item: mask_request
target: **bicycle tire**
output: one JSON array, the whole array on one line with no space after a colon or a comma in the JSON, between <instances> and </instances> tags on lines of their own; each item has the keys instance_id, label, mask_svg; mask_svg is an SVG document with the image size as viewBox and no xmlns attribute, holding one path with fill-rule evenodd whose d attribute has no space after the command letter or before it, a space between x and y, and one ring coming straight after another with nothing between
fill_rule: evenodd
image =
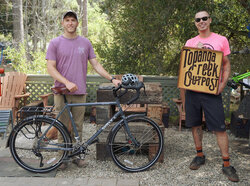
<instances>
[{"instance_id":1,"label":"bicycle tire","mask_svg":"<svg viewBox=\"0 0 250 186\"><path fill-rule=\"evenodd\" d=\"M124 122L114 127L109 137L109 141L108 146L110 154L116 165L123 170L130 172L136 172L145 171L156 163L160 156L163 149L164 143L162 132L158 125L152 120L146 117L132 117L127 120L128 122L129 129L132 135L140 145L137 147L133 143L126 130L125 131L125 126Z\"/></svg>"},{"instance_id":2,"label":"bicycle tire","mask_svg":"<svg viewBox=\"0 0 250 186\"><path fill-rule=\"evenodd\" d=\"M45 131L51 125L54 120L53 118L42 116L33 116L25 119L19 123L13 130L10 136L10 151L13 157L17 164L26 170L35 173L44 173L49 172L59 167L68 154L69 151L59 150L60 147L69 148L71 143L71 138L66 130L59 121L54 122L53 126L61 136L62 139L62 143L58 143L58 139L46 136L41 140L40 147L45 147L48 149L40 149L38 145L38 141Z\"/></svg>"}]
</instances>

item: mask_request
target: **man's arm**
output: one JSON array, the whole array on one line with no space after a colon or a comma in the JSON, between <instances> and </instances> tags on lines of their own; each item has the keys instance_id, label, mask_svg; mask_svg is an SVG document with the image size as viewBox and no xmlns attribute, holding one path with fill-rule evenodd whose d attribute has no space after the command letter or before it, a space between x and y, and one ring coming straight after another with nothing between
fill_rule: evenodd
<instances>
[{"instance_id":1,"label":"man's arm","mask_svg":"<svg viewBox=\"0 0 250 186\"><path fill-rule=\"evenodd\" d=\"M70 92L74 92L78 89L77 85L69 81L59 73L56 67L56 61L52 60L47 60L47 70L49 74L54 78L52 79L59 81L61 83L63 83Z\"/></svg>"},{"instance_id":2,"label":"man's arm","mask_svg":"<svg viewBox=\"0 0 250 186\"><path fill-rule=\"evenodd\" d=\"M222 82L219 83L218 95L219 94L224 90L224 89L227 84L230 74L231 70L230 60L229 60L228 56L224 56L223 58L223 62L222 65L223 63L222 76Z\"/></svg>"},{"instance_id":3,"label":"man's arm","mask_svg":"<svg viewBox=\"0 0 250 186\"><path fill-rule=\"evenodd\" d=\"M98 59L94 58L89 60L91 64L97 73L108 80L111 80L112 78L112 77L103 67L97 60ZM121 83L121 81L119 80L113 79L112 82L115 86L119 86L117 85Z\"/></svg>"}]
</instances>

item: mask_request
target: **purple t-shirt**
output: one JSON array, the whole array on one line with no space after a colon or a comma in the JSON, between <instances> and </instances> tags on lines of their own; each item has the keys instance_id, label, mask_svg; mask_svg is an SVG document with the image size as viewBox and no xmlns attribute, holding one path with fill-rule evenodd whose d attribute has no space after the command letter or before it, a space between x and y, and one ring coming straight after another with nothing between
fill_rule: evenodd
<instances>
[{"instance_id":1,"label":"purple t-shirt","mask_svg":"<svg viewBox=\"0 0 250 186\"><path fill-rule=\"evenodd\" d=\"M75 92L69 94L79 95L86 94L86 86L87 68L88 60L96 58L93 48L89 40L85 38L79 36L73 39L68 39L60 35L59 37L52 39L49 44L46 56L46 60L52 60L56 61L56 67L60 74L70 81L74 83L78 86L78 90ZM61 87L65 86L65 85L55 80L55 87Z\"/></svg>"}]
</instances>

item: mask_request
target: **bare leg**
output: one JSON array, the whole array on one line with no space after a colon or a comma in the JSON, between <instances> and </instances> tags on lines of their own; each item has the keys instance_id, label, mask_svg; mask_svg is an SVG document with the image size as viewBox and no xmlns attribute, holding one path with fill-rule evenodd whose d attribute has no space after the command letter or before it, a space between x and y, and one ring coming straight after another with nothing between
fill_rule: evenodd
<instances>
[{"instance_id":1,"label":"bare leg","mask_svg":"<svg viewBox=\"0 0 250 186\"><path fill-rule=\"evenodd\" d=\"M217 137L217 141L219 148L220 148L223 159L223 165L222 169L223 173L227 176L230 181L237 182L239 181L239 178L237 174L235 169L231 166L230 167L229 158L229 148L228 136L226 132L226 131L222 132L215 132L215 133ZM227 162L226 160L227 158Z\"/></svg>"},{"instance_id":2,"label":"bare leg","mask_svg":"<svg viewBox=\"0 0 250 186\"><path fill-rule=\"evenodd\" d=\"M227 131L222 131L224 132L215 132L217 138L217 142L220 149L221 153L223 157L229 157L229 147L228 136L226 132Z\"/></svg>"},{"instance_id":3,"label":"bare leg","mask_svg":"<svg viewBox=\"0 0 250 186\"><path fill-rule=\"evenodd\" d=\"M194 158L190 164L189 168L192 170L196 170L200 168L200 166L204 165L205 163L205 157L202 151L202 140L203 134L202 127L200 126L196 126L198 127L192 127L192 132L195 145L197 153L196 157Z\"/></svg>"},{"instance_id":4,"label":"bare leg","mask_svg":"<svg viewBox=\"0 0 250 186\"><path fill-rule=\"evenodd\" d=\"M202 147L202 141L203 135L202 126L198 126L196 127L192 127L192 132L195 145L196 149L198 147Z\"/></svg>"}]
</instances>

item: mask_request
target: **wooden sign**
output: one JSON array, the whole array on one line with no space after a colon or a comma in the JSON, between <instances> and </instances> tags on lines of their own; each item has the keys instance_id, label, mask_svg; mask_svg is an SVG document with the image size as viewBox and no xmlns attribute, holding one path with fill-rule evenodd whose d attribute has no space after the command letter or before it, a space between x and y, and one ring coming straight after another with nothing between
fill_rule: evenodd
<instances>
[{"instance_id":1,"label":"wooden sign","mask_svg":"<svg viewBox=\"0 0 250 186\"><path fill-rule=\"evenodd\" d=\"M220 76L223 53L224 52L212 50L196 48L186 47L182 48L179 70L178 84L178 88L182 88L192 90L199 92L209 93L212 94L216 94L218 90L219 80Z\"/></svg>"}]
</instances>

